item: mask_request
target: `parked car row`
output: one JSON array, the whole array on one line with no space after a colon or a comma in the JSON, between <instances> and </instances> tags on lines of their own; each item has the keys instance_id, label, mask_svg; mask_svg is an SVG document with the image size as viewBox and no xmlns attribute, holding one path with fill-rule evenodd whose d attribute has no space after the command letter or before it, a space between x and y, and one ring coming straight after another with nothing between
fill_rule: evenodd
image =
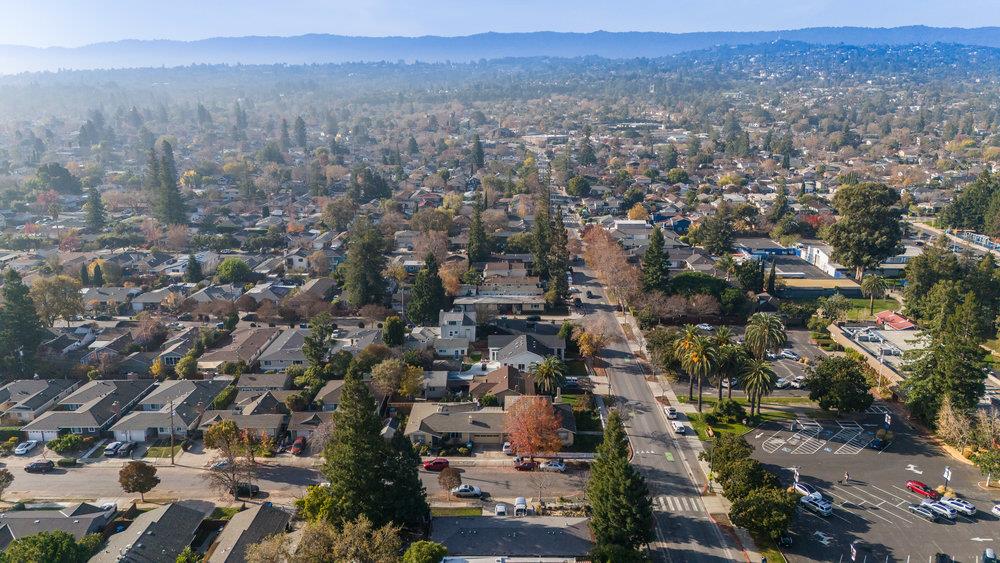
<instances>
[{"instance_id":1,"label":"parked car row","mask_svg":"<svg viewBox=\"0 0 1000 563\"><path fill-rule=\"evenodd\" d=\"M137 445L135 442L124 442L114 441L105 446L104 453L104 457L130 457Z\"/></svg>"}]
</instances>

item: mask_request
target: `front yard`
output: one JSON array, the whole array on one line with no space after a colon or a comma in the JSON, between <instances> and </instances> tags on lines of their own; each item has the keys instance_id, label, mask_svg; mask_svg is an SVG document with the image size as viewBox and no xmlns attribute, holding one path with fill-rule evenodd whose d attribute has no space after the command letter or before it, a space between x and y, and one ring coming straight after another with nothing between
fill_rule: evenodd
<instances>
[{"instance_id":1,"label":"front yard","mask_svg":"<svg viewBox=\"0 0 1000 563\"><path fill-rule=\"evenodd\" d=\"M870 307L868 298L851 298L847 300L851 303L851 307L846 314L846 319L850 321L857 321L874 320L874 315L869 314ZM890 298L888 299L876 299L874 302L874 312L877 313L886 310L896 310L900 308L900 302Z\"/></svg>"},{"instance_id":2,"label":"front yard","mask_svg":"<svg viewBox=\"0 0 1000 563\"><path fill-rule=\"evenodd\" d=\"M153 458L169 458L171 455L170 440L157 440L150 445L142 457ZM181 446L178 440L173 449L175 457L181 450Z\"/></svg>"}]
</instances>

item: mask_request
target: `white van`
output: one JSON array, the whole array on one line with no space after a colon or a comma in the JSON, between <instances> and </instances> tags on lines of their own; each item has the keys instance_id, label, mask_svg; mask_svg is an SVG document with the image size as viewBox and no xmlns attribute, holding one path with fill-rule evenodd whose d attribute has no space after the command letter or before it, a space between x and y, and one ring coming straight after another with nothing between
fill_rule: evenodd
<instances>
[{"instance_id":1,"label":"white van","mask_svg":"<svg viewBox=\"0 0 1000 563\"><path fill-rule=\"evenodd\" d=\"M675 433L683 435L686 431L685 427L682 422L676 421L672 421L672 428Z\"/></svg>"},{"instance_id":2,"label":"white van","mask_svg":"<svg viewBox=\"0 0 1000 563\"><path fill-rule=\"evenodd\" d=\"M528 512L527 505L525 497L516 497L514 504L514 516L527 516Z\"/></svg>"}]
</instances>

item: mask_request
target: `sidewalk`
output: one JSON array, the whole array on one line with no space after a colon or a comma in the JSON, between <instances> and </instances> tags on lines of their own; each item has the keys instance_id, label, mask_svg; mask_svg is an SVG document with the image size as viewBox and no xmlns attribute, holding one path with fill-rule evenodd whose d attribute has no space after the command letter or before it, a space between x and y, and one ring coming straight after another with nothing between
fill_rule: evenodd
<instances>
[{"instance_id":1,"label":"sidewalk","mask_svg":"<svg viewBox=\"0 0 1000 563\"><path fill-rule=\"evenodd\" d=\"M643 334L634 318L628 313L617 313L615 318L627 327L626 342L640 365L644 366L644 370L654 375L654 381L646 380L654 399L664 397L680 412L686 416L697 412L694 405L680 402L669 384L662 384L654 369L645 359L649 357ZM708 464L700 459L700 455L705 449L704 444L696 437L687 441L694 451L702 482L695 485L702 491L702 500L711 519L719 528L721 533L724 529L713 515L725 515L727 521L731 503L718 493L706 494L711 491L707 476L711 473ZM757 548L755 543L745 530L732 525L731 529L735 532L738 548L742 550L747 561L761 561L763 557Z\"/></svg>"}]
</instances>

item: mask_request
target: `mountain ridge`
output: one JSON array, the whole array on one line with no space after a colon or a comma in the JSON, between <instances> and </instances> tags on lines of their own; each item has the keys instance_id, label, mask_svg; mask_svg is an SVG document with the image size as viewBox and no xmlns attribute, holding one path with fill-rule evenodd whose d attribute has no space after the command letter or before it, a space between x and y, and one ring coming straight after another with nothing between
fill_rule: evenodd
<instances>
[{"instance_id":1,"label":"mountain ridge","mask_svg":"<svg viewBox=\"0 0 1000 563\"><path fill-rule=\"evenodd\" d=\"M733 46L766 43L783 40L813 44L892 45L944 43L1000 48L1000 27L960 28L956 27L904 26L888 28L851 27L817 27L787 30L734 32L720 31L677 33L633 31L623 32L490 32L460 36L351 36L315 33L295 36L265 36L217 37L188 41L161 39L126 39L72 47L36 47L0 44L0 74L43 71L175 66L198 64L309 64L388 61L425 62L465 62L497 58L547 56L560 57L599 56L609 58L658 57L723 45Z\"/></svg>"}]
</instances>

